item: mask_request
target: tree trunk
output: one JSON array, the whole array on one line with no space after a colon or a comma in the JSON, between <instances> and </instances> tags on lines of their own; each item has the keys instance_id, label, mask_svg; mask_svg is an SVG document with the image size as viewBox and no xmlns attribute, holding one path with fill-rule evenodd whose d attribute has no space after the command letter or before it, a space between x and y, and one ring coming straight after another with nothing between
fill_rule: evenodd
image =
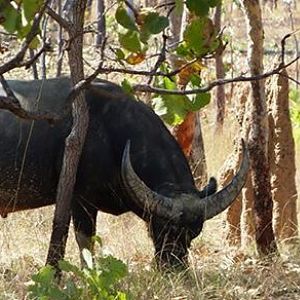
<instances>
[{"instance_id":1,"label":"tree trunk","mask_svg":"<svg viewBox=\"0 0 300 300\"><path fill-rule=\"evenodd\" d=\"M276 238L281 241L290 242L298 235L297 224L297 194L295 178L296 173L295 158L295 146L292 133L292 126L289 113L289 82L287 77L276 75L270 79L268 86L269 88L268 98L270 135L269 142L269 158L272 178L271 179L272 191L274 207L273 212L274 216L273 219ZM287 76L286 70L282 70L282 74Z\"/></svg>"},{"instance_id":2,"label":"tree trunk","mask_svg":"<svg viewBox=\"0 0 300 300\"><path fill-rule=\"evenodd\" d=\"M224 119L225 113L225 89L224 85L220 85L216 87L215 101L216 105L216 127L215 129L216 133L221 133L223 128ZM221 48L221 51L217 51L215 56L216 74L216 78L218 79L222 79L225 77L225 73L223 61L223 51ZM221 29L221 20L222 6L221 1L220 3L216 8L214 19L215 31L220 33Z\"/></svg>"},{"instance_id":3,"label":"tree trunk","mask_svg":"<svg viewBox=\"0 0 300 300\"><path fill-rule=\"evenodd\" d=\"M277 252L277 247L275 241L272 225L272 211L273 207L271 190L270 175L270 169L268 161L267 149L268 145L268 121L267 117L264 85L264 81L251 81L251 89L252 105L250 115L250 127L248 143L251 168L252 170L252 180L254 195L254 210L256 233L257 251L262 255L266 255ZM243 0L242 2L246 18L248 30L249 46L248 58L252 77L263 72L263 29L260 6L258 0Z\"/></svg>"},{"instance_id":4,"label":"tree trunk","mask_svg":"<svg viewBox=\"0 0 300 300\"><path fill-rule=\"evenodd\" d=\"M200 114L198 111L195 115L195 125L194 136L192 142L192 148L189 158L188 156L190 166L191 166L195 180L196 185L199 189L207 184L208 179L207 172L207 167L205 154L203 138L200 118Z\"/></svg>"},{"instance_id":5,"label":"tree trunk","mask_svg":"<svg viewBox=\"0 0 300 300\"><path fill-rule=\"evenodd\" d=\"M174 127L172 132L179 144L190 164L196 184L200 188L207 184L207 168L205 156L203 140L201 127L199 113L189 112L186 117L183 123L179 125Z\"/></svg>"},{"instance_id":6,"label":"tree trunk","mask_svg":"<svg viewBox=\"0 0 300 300\"><path fill-rule=\"evenodd\" d=\"M81 152L84 142L87 130L89 117L87 105L84 97L84 93L82 90L73 103L72 111L73 121L72 129L66 140L64 157L57 192L55 214L53 222L53 229L47 259L47 263L57 267L58 261L64 257L66 243L71 215L71 202L76 176L77 168ZM73 1L71 8L72 24L68 31L71 42L68 54L69 56L69 62L72 80L73 85L84 78L84 74L82 58L82 50L84 15L87 0Z\"/></svg>"},{"instance_id":7,"label":"tree trunk","mask_svg":"<svg viewBox=\"0 0 300 300\"><path fill-rule=\"evenodd\" d=\"M104 11L105 13L105 5L104 0L96 0L96 6L97 26L96 45L97 47L101 47L106 34L106 29L105 16Z\"/></svg>"},{"instance_id":8,"label":"tree trunk","mask_svg":"<svg viewBox=\"0 0 300 300\"><path fill-rule=\"evenodd\" d=\"M229 246L235 246L239 247L241 244L241 229L240 222L242 210L242 193L238 197L228 209L226 215L226 240ZM235 145L235 150L233 154L229 158L222 167L221 171L220 169L219 182L220 188L222 188L229 184L237 170L239 166L241 159L241 154L239 150L237 145Z\"/></svg>"},{"instance_id":9,"label":"tree trunk","mask_svg":"<svg viewBox=\"0 0 300 300\"><path fill-rule=\"evenodd\" d=\"M33 79L38 79L38 74L37 65L36 61L32 64L31 68L32 68L33 75ZM34 55L35 55L35 51L33 49L29 49L30 58L33 59Z\"/></svg>"},{"instance_id":10,"label":"tree trunk","mask_svg":"<svg viewBox=\"0 0 300 300\"><path fill-rule=\"evenodd\" d=\"M185 118L185 119L181 124L174 127L173 132L174 137L175 137L184 153L187 158L190 156L192 149L192 143L194 138L195 128L195 122L196 116L194 112L189 112Z\"/></svg>"},{"instance_id":11,"label":"tree trunk","mask_svg":"<svg viewBox=\"0 0 300 300\"><path fill-rule=\"evenodd\" d=\"M64 56L63 45L63 29L61 25L58 25L57 40L58 47L57 56L57 64L56 77L60 77L62 72L63 56ZM62 15L62 0L57 0L57 12L61 17Z\"/></svg>"}]
</instances>

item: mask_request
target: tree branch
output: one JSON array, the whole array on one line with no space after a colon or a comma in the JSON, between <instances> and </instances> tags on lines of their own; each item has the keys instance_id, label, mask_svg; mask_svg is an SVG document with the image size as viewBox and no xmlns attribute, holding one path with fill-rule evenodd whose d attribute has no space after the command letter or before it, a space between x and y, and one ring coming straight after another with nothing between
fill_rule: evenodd
<instances>
[{"instance_id":1,"label":"tree branch","mask_svg":"<svg viewBox=\"0 0 300 300\"><path fill-rule=\"evenodd\" d=\"M236 82L255 81L264 79L275 74L279 74L281 70L286 68L300 59L300 56L298 56L288 63L284 64L280 63L278 67L268 72L254 76L239 76L234 78L226 79L221 79L215 80L203 87L191 90L170 90L159 88L154 87L147 85L137 85L133 86L134 91L153 93L161 94L178 95L187 95L203 93L207 92L217 86L226 84Z\"/></svg>"},{"instance_id":2,"label":"tree branch","mask_svg":"<svg viewBox=\"0 0 300 300\"><path fill-rule=\"evenodd\" d=\"M0 96L0 109L4 109L9 111L21 118L31 120L45 120L52 124L63 118L63 115L60 115L52 112L44 111L28 111L23 108L4 78L3 75L0 75L0 81L2 85L3 89L7 95L8 96Z\"/></svg>"},{"instance_id":3,"label":"tree branch","mask_svg":"<svg viewBox=\"0 0 300 300\"><path fill-rule=\"evenodd\" d=\"M67 20L63 18L58 14L51 8L48 5L46 8L46 13L62 27L67 30L69 30L69 29L71 25Z\"/></svg>"}]
</instances>

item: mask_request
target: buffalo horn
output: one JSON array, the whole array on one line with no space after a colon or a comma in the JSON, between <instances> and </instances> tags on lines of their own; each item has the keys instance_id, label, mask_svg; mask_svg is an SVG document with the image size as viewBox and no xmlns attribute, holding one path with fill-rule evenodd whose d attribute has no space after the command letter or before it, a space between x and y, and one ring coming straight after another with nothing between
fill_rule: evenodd
<instances>
[{"instance_id":1,"label":"buffalo horn","mask_svg":"<svg viewBox=\"0 0 300 300\"><path fill-rule=\"evenodd\" d=\"M140 178L135 172L132 166L130 156L130 141L128 140L125 147L123 154L122 161L121 173L123 182L136 203L143 211L145 213L149 212L151 214L170 219L175 219L173 218L179 217L178 213L178 209L176 209L177 212L174 211L174 199L169 198L159 194L149 188ZM180 214L182 210L180 210L179 214Z\"/></svg>"},{"instance_id":2,"label":"buffalo horn","mask_svg":"<svg viewBox=\"0 0 300 300\"><path fill-rule=\"evenodd\" d=\"M196 213L196 217L202 215L205 221L217 215L227 208L236 198L240 192L246 181L249 165L249 161L248 152L242 139L243 153L243 160L238 172L229 184L219 192L203 198L195 197L190 198L192 201L186 206L187 202L183 201L180 197L170 198L159 194L149 188L138 176L133 169L130 158L130 141L127 141L123 154L121 172L123 182L136 203L145 213L149 212L151 214L165 218L176 220L179 219L182 214L189 211L188 215L191 217Z\"/></svg>"},{"instance_id":3,"label":"buffalo horn","mask_svg":"<svg viewBox=\"0 0 300 300\"><path fill-rule=\"evenodd\" d=\"M200 204L200 210L204 211L204 215L205 221L217 215L227 208L236 198L238 196L246 181L249 167L249 157L247 149L244 140L242 140L243 155L243 159L240 168L238 172L227 186L215 194L209 196L204 198L203 199Z\"/></svg>"}]
</instances>

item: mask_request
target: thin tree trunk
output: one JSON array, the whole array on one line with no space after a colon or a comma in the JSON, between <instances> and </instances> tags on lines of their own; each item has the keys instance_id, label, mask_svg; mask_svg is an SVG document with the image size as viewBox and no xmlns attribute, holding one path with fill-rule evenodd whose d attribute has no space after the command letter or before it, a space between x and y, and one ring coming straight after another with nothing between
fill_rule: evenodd
<instances>
[{"instance_id":1,"label":"thin tree trunk","mask_svg":"<svg viewBox=\"0 0 300 300\"><path fill-rule=\"evenodd\" d=\"M57 56L57 64L56 77L60 77L62 72L62 68L64 52L63 49L63 29L61 25L58 25L57 40L58 47ZM61 17L62 15L62 2L61 0L57 0L57 12Z\"/></svg>"},{"instance_id":2,"label":"thin tree trunk","mask_svg":"<svg viewBox=\"0 0 300 300\"><path fill-rule=\"evenodd\" d=\"M76 98L73 104L72 110L73 122L72 130L66 140L64 157L57 192L55 213L51 238L47 259L47 263L57 267L58 261L64 257L66 243L71 215L71 202L78 164L87 131L89 118L87 105L84 96L83 90ZM83 30L84 16L86 5L86 0L81 0L72 2L72 24L68 30L71 42L68 54L72 81L73 85L84 78L84 73L82 57Z\"/></svg>"},{"instance_id":3,"label":"thin tree trunk","mask_svg":"<svg viewBox=\"0 0 300 300\"><path fill-rule=\"evenodd\" d=\"M46 60L46 52L43 52L41 56L41 75L43 79L45 79L47 75ZM47 30L48 20L48 16L44 16L42 24L42 38L44 43L46 42Z\"/></svg>"},{"instance_id":4,"label":"thin tree trunk","mask_svg":"<svg viewBox=\"0 0 300 300\"><path fill-rule=\"evenodd\" d=\"M104 0L96 0L96 7L97 25L96 46L99 47L101 47L105 37L106 33L106 29L105 14L104 15L105 9L105 5Z\"/></svg>"},{"instance_id":5,"label":"thin tree trunk","mask_svg":"<svg viewBox=\"0 0 300 300\"><path fill-rule=\"evenodd\" d=\"M224 85L220 85L216 87L216 95L215 93L216 99L215 98L216 105L216 133L218 133L222 132L224 120L225 112L225 89ZM223 51L217 51L217 52L215 56L216 74L216 78L218 79L222 79L225 77L225 73L223 59ZM221 29L221 20L222 6L221 1L220 3L216 8L214 19L215 31L220 33Z\"/></svg>"},{"instance_id":6,"label":"thin tree trunk","mask_svg":"<svg viewBox=\"0 0 300 300\"><path fill-rule=\"evenodd\" d=\"M34 79L38 79L38 73L37 66L36 62L34 62L31 67L32 67L33 77ZM33 49L29 49L30 58L32 59L33 58L35 54Z\"/></svg>"},{"instance_id":7,"label":"thin tree trunk","mask_svg":"<svg viewBox=\"0 0 300 300\"><path fill-rule=\"evenodd\" d=\"M195 182L199 189L207 184L208 179L207 172L207 167L205 153L201 123L200 118L200 114L198 111L195 115L195 125L194 136L192 142L192 149L189 158L189 162L192 169L194 178L195 178Z\"/></svg>"},{"instance_id":8,"label":"thin tree trunk","mask_svg":"<svg viewBox=\"0 0 300 300\"><path fill-rule=\"evenodd\" d=\"M272 212L273 208L270 178L270 169L268 161L267 149L268 145L268 121L267 117L264 85L264 81L251 81L252 92L251 90L252 104L250 115L250 127L248 143L250 160L252 172L252 180L254 195L254 208L257 249L260 255L266 255L277 252L277 248L272 225ZM243 0L242 2L245 13L248 30L249 48L248 56L251 73L254 76L263 72L263 29L260 5L258 0Z\"/></svg>"}]
</instances>

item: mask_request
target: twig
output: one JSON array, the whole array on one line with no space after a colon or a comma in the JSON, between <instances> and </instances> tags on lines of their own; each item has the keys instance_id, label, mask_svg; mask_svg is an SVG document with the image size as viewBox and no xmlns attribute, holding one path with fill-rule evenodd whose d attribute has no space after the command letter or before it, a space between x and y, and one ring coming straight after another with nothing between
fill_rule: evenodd
<instances>
[{"instance_id":1,"label":"twig","mask_svg":"<svg viewBox=\"0 0 300 300\"><path fill-rule=\"evenodd\" d=\"M280 72L279 75L280 76L287 78L292 81L296 83L298 85L300 85L300 81L297 80L291 77Z\"/></svg>"},{"instance_id":2,"label":"twig","mask_svg":"<svg viewBox=\"0 0 300 300\"><path fill-rule=\"evenodd\" d=\"M49 52L53 50L50 43L46 42L45 42L37 53L35 53L33 57L29 58L31 59L24 62L20 63L19 67L20 67L24 66L26 70L27 69L34 63L35 63L38 58L45 52Z\"/></svg>"},{"instance_id":3,"label":"twig","mask_svg":"<svg viewBox=\"0 0 300 300\"><path fill-rule=\"evenodd\" d=\"M137 21L139 16L137 9L132 5L134 4L132 4L127 0L124 1L127 7L131 10L134 15L135 20Z\"/></svg>"}]
</instances>

